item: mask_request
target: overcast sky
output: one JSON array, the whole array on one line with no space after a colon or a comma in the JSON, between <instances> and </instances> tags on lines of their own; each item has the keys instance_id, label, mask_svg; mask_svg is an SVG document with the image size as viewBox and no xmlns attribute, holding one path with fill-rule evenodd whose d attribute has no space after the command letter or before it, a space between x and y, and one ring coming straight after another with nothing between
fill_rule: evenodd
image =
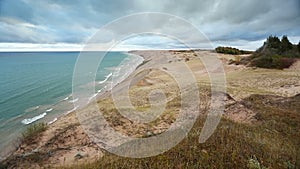
<instances>
[{"instance_id":1,"label":"overcast sky","mask_svg":"<svg viewBox=\"0 0 300 169\"><path fill-rule=\"evenodd\" d=\"M188 1L178 0L151 1L151 0L46 0L0 0L0 50L29 50L33 49L40 50L77 50L102 26L114 20L127 15L139 12L162 12L178 16L185 19L196 27L205 34L212 43L214 47L220 45L239 47L245 49L255 49L260 46L266 37L270 35L276 35L278 36L287 35L293 43L298 43L300 39L300 0L270 0L266 1L258 0L192 0ZM177 45L167 40L157 40L158 38L145 37L134 38L123 44L124 49L132 47L145 48L168 48L171 43L173 47Z\"/></svg>"}]
</instances>

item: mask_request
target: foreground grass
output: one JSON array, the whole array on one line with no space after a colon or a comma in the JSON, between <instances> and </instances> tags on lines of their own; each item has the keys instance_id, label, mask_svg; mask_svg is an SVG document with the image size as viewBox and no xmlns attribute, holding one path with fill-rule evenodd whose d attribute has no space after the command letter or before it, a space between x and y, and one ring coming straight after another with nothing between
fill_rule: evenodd
<instances>
[{"instance_id":1,"label":"foreground grass","mask_svg":"<svg viewBox=\"0 0 300 169\"><path fill-rule=\"evenodd\" d=\"M193 128L185 139L172 149L160 155L148 158L136 159L120 157L106 152L104 157L92 163L70 166L69 168L141 168L220 168L289 168L299 168L300 153L299 149L300 143L299 139L300 137L300 96L289 98L274 96L253 95L243 100L243 104L247 107L257 112L255 124L245 124L237 123L227 119L223 119L215 132L205 143L201 144L198 141L200 132L205 120L205 116L200 116Z\"/></svg>"}]
</instances>

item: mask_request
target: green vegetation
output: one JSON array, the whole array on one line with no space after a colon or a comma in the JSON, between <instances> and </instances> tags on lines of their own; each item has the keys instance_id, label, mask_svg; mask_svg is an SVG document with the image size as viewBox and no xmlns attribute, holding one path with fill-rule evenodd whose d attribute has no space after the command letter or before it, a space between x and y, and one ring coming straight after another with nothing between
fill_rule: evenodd
<instances>
[{"instance_id":1,"label":"green vegetation","mask_svg":"<svg viewBox=\"0 0 300 169\"><path fill-rule=\"evenodd\" d=\"M187 137L176 146L166 152L157 156L139 159L126 158L118 156L105 152L105 156L94 162L85 164L71 166L71 168L126 168L248 168L252 169L275 168L297 168L300 164L296 164L300 159L300 153L299 149L300 141L300 116L299 111L300 107L299 103L300 99L300 95L290 98L286 98L278 96L264 95L253 95L241 101L244 106L258 113L255 117L257 121L253 124L242 124L223 118L216 131L205 143L201 144L198 141L200 132L206 118L204 115L200 116L193 128L189 133Z\"/></svg>"},{"instance_id":2,"label":"green vegetation","mask_svg":"<svg viewBox=\"0 0 300 169\"><path fill-rule=\"evenodd\" d=\"M41 133L47 129L47 125L44 123L39 123L31 125L22 133L22 142L27 143L29 143L33 141L34 140L36 140L36 137Z\"/></svg>"},{"instance_id":3,"label":"green vegetation","mask_svg":"<svg viewBox=\"0 0 300 169\"><path fill-rule=\"evenodd\" d=\"M241 59L236 57L234 61L232 59L230 63L250 65L251 66L263 68L267 68L282 69L290 67L296 60L298 57L300 60L300 42L296 45L292 44L289 40L287 36L283 36L280 41L279 37L273 36L269 36L266 41L267 42L264 42L263 46L254 52L246 51L230 47L218 47L215 49L217 53L232 54L232 55L253 54L249 57L246 57Z\"/></svg>"},{"instance_id":4,"label":"green vegetation","mask_svg":"<svg viewBox=\"0 0 300 169\"><path fill-rule=\"evenodd\" d=\"M63 150L69 150L71 147L63 147L59 146L59 145L67 135L70 137L68 134L74 132L75 128L79 126L79 123L74 123L66 126L62 128L57 132L55 134L50 140L49 139L45 145L48 148L44 149L41 147L36 148L34 145L39 143L41 134L49 127L44 123L37 123L39 124L34 124L30 126L23 132L23 136L22 141L23 147L19 149L21 149L21 151L25 149L30 149L25 153L19 153L10 156L6 159L0 163L0 169L15 168L40 168L39 166L43 166L45 161L49 160L50 156L51 158L55 152ZM46 167L42 167L43 168L54 168L52 167ZM53 148L53 144L55 147Z\"/></svg>"},{"instance_id":5,"label":"green vegetation","mask_svg":"<svg viewBox=\"0 0 300 169\"><path fill-rule=\"evenodd\" d=\"M253 158L250 158L248 162L248 165L247 165L249 169L268 169L266 167L262 166L261 165L256 156L254 154Z\"/></svg>"},{"instance_id":6,"label":"green vegetation","mask_svg":"<svg viewBox=\"0 0 300 169\"><path fill-rule=\"evenodd\" d=\"M217 53L222 53L227 54L238 55L249 54L253 53L250 51L240 50L235 48L229 47L218 47L215 49Z\"/></svg>"},{"instance_id":7,"label":"green vegetation","mask_svg":"<svg viewBox=\"0 0 300 169\"><path fill-rule=\"evenodd\" d=\"M269 68L282 69L290 67L296 60L296 58L300 58L300 44L296 45L294 45L289 41L287 36L283 36L281 40L278 37L274 36L269 36L263 46L261 47L256 51L255 51L251 57L244 59L245 63L250 63L251 66L259 67L264 68Z\"/></svg>"}]
</instances>

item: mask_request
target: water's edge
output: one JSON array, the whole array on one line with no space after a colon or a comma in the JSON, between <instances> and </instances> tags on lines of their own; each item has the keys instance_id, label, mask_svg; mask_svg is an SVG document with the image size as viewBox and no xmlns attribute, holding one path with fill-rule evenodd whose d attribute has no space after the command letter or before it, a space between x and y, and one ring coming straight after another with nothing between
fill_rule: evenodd
<instances>
[{"instance_id":1,"label":"water's edge","mask_svg":"<svg viewBox=\"0 0 300 169\"><path fill-rule=\"evenodd\" d=\"M97 99L95 100L101 99L104 94L112 90L113 88L114 87L119 84L126 80L136 69L138 67L143 63L144 59L143 57L138 55L126 52L121 52L129 56L137 58L135 61L135 63L130 63L130 59L127 64L128 64L132 65L126 68L130 70L128 71L121 72L126 74L122 75L124 76L119 77L115 83L109 88L105 90L99 91L92 96L91 97ZM56 122L70 113L71 113L78 109L75 106L73 109L66 112L62 112L57 114L53 119L46 121L46 123L49 127ZM4 160L10 156L13 152L15 152L18 147L15 144L19 145L20 143L18 139L17 137L17 144L16 142L10 143L15 145L12 146L13 149L8 151L6 154L1 154L0 158L0 162ZM125 58L117 68L121 70L123 65L125 68L126 66L126 60ZM34 122L37 121L45 116L45 113L38 116ZM29 125L31 123L33 123L28 120L24 120L24 125L27 121ZM81 108L84 108L90 104L88 103ZM47 112L53 111L49 109L48 108ZM72 94L71 92L71 95L67 96L70 98ZM111 77L108 77L104 80L106 80ZM113 75L109 75L107 76L111 76Z\"/></svg>"}]
</instances>

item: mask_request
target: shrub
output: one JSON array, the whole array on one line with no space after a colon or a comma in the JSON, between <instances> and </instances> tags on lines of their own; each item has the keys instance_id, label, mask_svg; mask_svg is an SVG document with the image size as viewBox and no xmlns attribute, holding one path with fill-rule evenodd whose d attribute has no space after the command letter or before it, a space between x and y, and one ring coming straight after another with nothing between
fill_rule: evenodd
<instances>
[{"instance_id":1,"label":"shrub","mask_svg":"<svg viewBox=\"0 0 300 169\"><path fill-rule=\"evenodd\" d=\"M254 66L262 68L271 68L282 69L290 67L295 61L295 59L291 58L286 58L279 55L274 55L272 56L261 56L257 58L253 59L251 65Z\"/></svg>"},{"instance_id":2,"label":"shrub","mask_svg":"<svg viewBox=\"0 0 300 169\"><path fill-rule=\"evenodd\" d=\"M280 67L281 69L288 68L296 61L294 58L280 58L279 61Z\"/></svg>"},{"instance_id":3,"label":"shrub","mask_svg":"<svg viewBox=\"0 0 300 169\"><path fill-rule=\"evenodd\" d=\"M218 47L215 49L217 53L221 53L228 54L237 55L248 54L252 53L251 51L247 51L241 50L235 48L229 47L219 47L221 46Z\"/></svg>"},{"instance_id":4,"label":"shrub","mask_svg":"<svg viewBox=\"0 0 300 169\"><path fill-rule=\"evenodd\" d=\"M38 123L36 124L30 125L22 134L22 142L29 143L36 139L36 138L39 134L47 129L47 125L44 123Z\"/></svg>"}]
</instances>

